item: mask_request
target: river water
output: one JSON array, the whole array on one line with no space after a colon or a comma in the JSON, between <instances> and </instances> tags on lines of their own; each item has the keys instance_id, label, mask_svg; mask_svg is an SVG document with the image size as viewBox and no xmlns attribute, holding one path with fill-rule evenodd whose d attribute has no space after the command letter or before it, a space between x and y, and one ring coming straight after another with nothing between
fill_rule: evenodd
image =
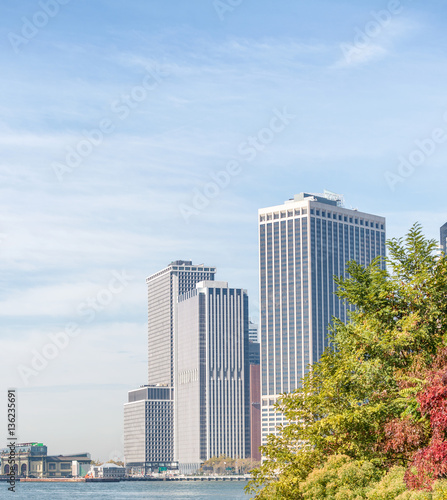
<instances>
[{"instance_id":1,"label":"river water","mask_svg":"<svg viewBox=\"0 0 447 500\"><path fill-rule=\"evenodd\" d=\"M97 483L16 483L15 493L8 491L9 483L0 481L0 498L14 500L83 500L87 499L98 500L137 500L141 499L160 500L249 500L250 496L245 494L244 487L247 483L246 481L225 481L199 482L195 481L157 482L143 481L139 482Z\"/></svg>"}]
</instances>

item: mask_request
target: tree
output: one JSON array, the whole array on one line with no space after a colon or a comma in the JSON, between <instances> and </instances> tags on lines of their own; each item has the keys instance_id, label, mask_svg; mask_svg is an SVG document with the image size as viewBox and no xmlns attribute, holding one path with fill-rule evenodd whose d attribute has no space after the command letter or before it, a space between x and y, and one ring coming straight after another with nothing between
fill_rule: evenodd
<instances>
[{"instance_id":1,"label":"tree","mask_svg":"<svg viewBox=\"0 0 447 500\"><path fill-rule=\"evenodd\" d=\"M237 473L244 474L250 473L254 468L258 468L260 466L260 462L255 461L250 458L246 458L244 459L236 459L235 462L235 468Z\"/></svg>"},{"instance_id":2,"label":"tree","mask_svg":"<svg viewBox=\"0 0 447 500\"><path fill-rule=\"evenodd\" d=\"M124 462L122 461L109 460L108 463L112 463L119 466L124 467Z\"/></svg>"},{"instance_id":3,"label":"tree","mask_svg":"<svg viewBox=\"0 0 447 500\"><path fill-rule=\"evenodd\" d=\"M221 455L212 457L204 462L202 465L202 471L204 467L213 467L213 472L219 474L223 474L227 472L226 469L229 468L233 468L235 463L234 459L223 454Z\"/></svg>"},{"instance_id":4,"label":"tree","mask_svg":"<svg viewBox=\"0 0 447 500\"><path fill-rule=\"evenodd\" d=\"M313 470L323 467L330 456L343 455L358 461L367 461L384 472L394 465L408 466L417 450L430 439L430 430L417 398L425 382L415 376L429 369L439 349L445 345L447 326L447 263L445 257L439 258L435 253L437 242L424 239L420 226L415 224L404 239L395 239L388 242L389 256L387 270L383 270L378 259L365 268L353 261L347 264L347 276L336 278L338 288L337 295L352 307L348 323L335 319L329 333L330 343L319 362L314 364L302 381L302 387L291 394L284 394L276 408L285 414L290 423L282 428L278 436L270 436L262 451L267 460L253 472L255 478L246 488L260 499L266 498L297 499L303 498L301 486ZM398 446L390 443L390 432L394 427L403 433L410 429L413 433L408 441Z\"/></svg>"}]
</instances>

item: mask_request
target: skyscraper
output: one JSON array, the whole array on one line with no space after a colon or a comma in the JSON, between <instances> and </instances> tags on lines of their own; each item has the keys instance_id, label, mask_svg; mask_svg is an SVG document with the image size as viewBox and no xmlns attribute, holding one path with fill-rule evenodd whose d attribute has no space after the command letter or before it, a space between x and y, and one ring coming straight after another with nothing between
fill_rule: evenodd
<instances>
[{"instance_id":1,"label":"skyscraper","mask_svg":"<svg viewBox=\"0 0 447 500\"><path fill-rule=\"evenodd\" d=\"M159 467L173 467L177 461L176 436L177 429L176 384L176 368L178 335L177 324L177 301L179 295L193 289L199 281L208 280L213 282L216 269L202 265L193 265L191 261L173 261L169 266L147 278L148 294L148 384L128 393L128 402L124 406L124 439L125 459L129 470L139 470L144 474L151 471L158 471Z\"/></svg>"},{"instance_id":2,"label":"skyscraper","mask_svg":"<svg viewBox=\"0 0 447 500\"><path fill-rule=\"evenodd\" d=\"M334 294L336 287L332 276L344 275L346 264L349 260L355 260L366 267L376 256L385 256L385 218L342 207L342 197L329 193L318 195L301 193L283 204L259 210L260 274L260 302L262 421L262 441L265 442L267 434L274 432L277 425L283 422L283 417L275 412L273 406L280 394L290 392L299 387L308 365L317 361L328 344L327 329L333 315L346 322L347 316L346 306Z\"/></svg>"},{"instance_id":3,"label":"skyscraper","mask_svg":"<svg viewBox=\"0 0 447 500\"><path fill-rule=\"evenodd\" d=\"M146 281L148 288L148 384L165 384L174 387L175 373L174 374L176 350L176 308L178 296L195 288L196 283L203 280L214 280L216 269L202 265L192 265L191 261L178 260L173 262L166 268L148 277Z\"/></svg>"},{"instance_id":4,"label":"skyscraper","mask_svg":"<svg viewBox=\"0 0 447 500\"><path fill-rule=\"evenodd\" d=\"M154 472L158 472L160 467L168 469L176 469L178 465L174 460L174 410L173 389L166 386L146 386L128 392L128 402L124 406L124 452L128 474L145 475Z\"/></svg>"},{"instance_id":5,"label":"skyscraper","mask_svg":"<svg viewBox=\"0 0 447 500\"><path fill-rule=\"evenodd\" d=\"M447 253L447 223L445 223L440 229L440 243L441 251L445 253Z\"/></svg>"},{"instance_id":6,"label":"skyscraper","mask_svg":"<svg viewBox=\"0 0 447 500\"><path fill-rule=\"evenodd\" d=\"M233 458L247 458L250 454L249 366L248 359L248 297L245 290L238 288L230 288L226 282L203 281L194 289L178 297L178 327L179 331L178 344L177 426L179 468L181 472L193 472L200 468L201 462L215 456L224 454Z\"/></svg>"}]
</instances>

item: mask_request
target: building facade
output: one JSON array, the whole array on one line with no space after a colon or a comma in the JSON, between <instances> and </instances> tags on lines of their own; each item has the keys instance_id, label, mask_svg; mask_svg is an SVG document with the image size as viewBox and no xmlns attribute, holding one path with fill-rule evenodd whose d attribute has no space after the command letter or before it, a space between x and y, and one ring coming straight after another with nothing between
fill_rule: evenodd
<instances>
[{"instance_id":1,"label":"building facade","mask_svg":"<svg viewBox=\"0 0 447 500\"><path fill-rule=\"evenodd\" d=\"M214 280L215 268L202 265L192 265L191 261L178 260L173 262L166 268L148 277L146 281L148 289L148 385L162 384L175 388L176 329L176 306L178 296L195 288L196 283L205 280Z\"/></svg>"},{"instance_id":2,"label":"building facade","mask_svg":"<svg viewBox=\"0 0 447 500\"><path fill-rule=\"evenodd\" d=\"M129 392L128 401L124 409L125 418L124 451L126 465L129 471L138 475L152 472L160 468L175 468L177 460L175 432L176 432L176 399L175 388L177 376L176 370L177 362L177 299L179 295L193 289L199 281L206 280L213 281L216 269L205 265L193 265L191 261L178 260L172 262L165 268L147 278L148 302L148 386L147 390L140 388ZM164 428L160 427L160 412L163 412ZM165 399L165 390L171 399Z\"/></svg>"},{"instance_id":3,"label":"building facade","mask_svg":"<svg viewBox=\"0 0 447 500\"><path fill-rule=\"evenodd\" d=\"M258 325L257 325L250 321L249 324L249 364L260 365L260 345L258 337Z\"/></svg>"},{"instance_id":4,"label":"building facade","mask_svg":"<svg viewBox=\"0 0 447 500\"><path fill-rule=\"evenodd\" d=\"M253 461L261 461L261 453L259 449L261 445L261 395L260 372L260 364L250 364L250 436L251 434L250 443L251 449L250 456Z\"/></svg>"},{"instance_id":5,"label":"building facade","mask_svg":"<svg viewBox=\"0 0 447 500\"><path fill-rule=\"evenodd\" d=\"M99 466L91 466L89 471L88 476L92 478L98 478L107 479L105 478L114 479L121 479L125 478L126 470L124 467L117 465L113 463L106 463Z\"/></svg>"},{"instance_id":6,"label":"building facade","mask_svg":"<svg viewBox=\"0 0 447 500\"><path fill-rule=\"evenodd\" d=\"M347 308L334 294L336 287L333 276L344 275L347 261L355 260L366 267L376 257L385 256L385 218L344 208L341 197L328 193L321 195L301 193L283 204L259 210L260 311L262 418L262 443L268 434L275 432L277 425L284 422L283 417L274 410L274 404L282 393L288 393L300 387L300 381L307 371L308 365L318 361L328 343L327 330L333 316L347 321Z\"/></svg>"},{"instance_id":7,"label":"building facade","mask_svg":"<svg viewBox=\"0 0 447 500\"><path fill-rule=\"evenodd\" d=\"M445 223L440 229L440 247L442 252L447 253L447 223Z\"/></svg>"},{"instance_id":8,"label":"building facade","mask_svg":"<svg viewBox=\"0 0 447 500\"><path fill-rule=\"evenodd\" d=\"M83 466L90 466L91 461L91 457L89 453L84 453L73 455L65 455L51 456L47 455L47 447L41 443L26 443L16 444L15 450L16 474L27 477L45 478L58 477L68 477L72 475L72 465L74 461ZM0 450L1 463L0 472L2 476L10 473L10 466L8 463L10 448L5 448Z\"/></svg>"},{"instance_id":9,"label":"building facade","mask_svg":"<svg viewBox=\"0 0 447 500\"><path fill-rule=\"evenodd\" d=\"M178 415L177 424L179 471L185 473L191 473L200 468L202 462L212 457L224 454L233 458L247 458L250 454L249 368L248 359L248 297L245 290L237 288L230 288L226 282L203 281L195 289L181 295L178 300L178 362L177 403Z\"/></svg>"},{"instance_id":10,"label":"building facade","mask_svg":"<svg viewBox=\"0 0 447 500\"><path fill-rule=\"evenodd\" d=\"M144 475L166 469L170 470L177 469L177 464L174 460L174 411L173 388L164 386L144 386L128 392L128 402L124 406L124 451L127 472L131 475Z\"/></svg>"},{"instance_id":11,"label":"building facade","mask_svg":"<svg viewBox=\"0 0 447 500\"><path fill-rule=\"evenodd\" d=\"M257 343L259 342L258 331L258 325L254 323L251 321L249 321L249 340L252 342Z\"/></svg>"}]
</instances>

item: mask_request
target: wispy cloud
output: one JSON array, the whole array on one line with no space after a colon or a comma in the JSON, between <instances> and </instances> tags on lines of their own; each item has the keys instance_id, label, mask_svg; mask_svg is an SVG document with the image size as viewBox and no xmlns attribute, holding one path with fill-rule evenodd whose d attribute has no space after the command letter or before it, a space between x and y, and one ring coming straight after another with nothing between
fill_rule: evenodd
<instances>
[{"instance_id":1,"label":"wispy cloud","mask_svg":"<svg viewBox=\"0 0 447 500\"><path fill-rule=\"evenodd\" d=\"M410 16L405 16L403 7L402 9L403 13L395 14L388 13L388 17L385 22L373 10L369 20L362 28L356 27L353 36L351 40L340 43L339 48L342 54L340 58L334 63L334 68L350 68L362 65L379 60L396 53L396 44L416 32L420 25Z\"/></svg>"}]
</instances>

